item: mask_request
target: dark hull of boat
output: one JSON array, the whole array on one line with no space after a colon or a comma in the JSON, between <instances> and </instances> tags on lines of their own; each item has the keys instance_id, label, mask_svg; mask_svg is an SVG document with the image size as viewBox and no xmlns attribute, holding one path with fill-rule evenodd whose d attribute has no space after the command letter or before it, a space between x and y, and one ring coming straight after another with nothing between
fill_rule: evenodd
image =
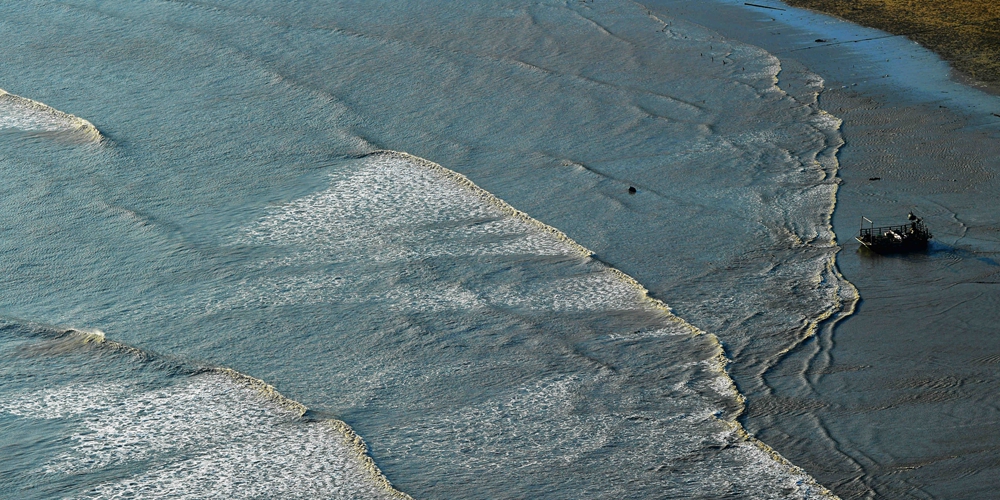
<instances>
[{"instance_id":1,"label":"dark hull of boat","mask_svg":"<svg viewBox=\"0 0 1000 500\"><path fill-rule=\"evenodd\" d=\"M879 254L907 253L926 249L932 236L919 218L913 218L909 224L866 228L862 227L859 234L856 238L863 246Z\"/></svg>"},{"instance_id":2,"label":"dark hull of boat","mask_svg":"<svg viewBox=\"0 0 1000 500\"><path fill-rule=\"evenodd\" d=\"M886 254L905 253L925 250L928 246L928 240L919 238L907 239L900 241L880 241L877 239L873 242L863 240L861 237L855 237L862 245L870 250L880 254Z\"/></svg>"}]
</instances>

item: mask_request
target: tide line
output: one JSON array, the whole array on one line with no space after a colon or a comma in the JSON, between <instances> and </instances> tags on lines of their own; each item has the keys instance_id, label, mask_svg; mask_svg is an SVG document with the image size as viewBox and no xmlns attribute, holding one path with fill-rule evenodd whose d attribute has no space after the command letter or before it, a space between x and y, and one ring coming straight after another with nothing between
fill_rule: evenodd
<instances>
[{"instance_id":1,"label":"tide line","mask_svg":"<svg viewBox=\"0 0 1000 500\"><path fill-rule=\"evenodd\" d=\"M775 450L749 433L736 418L745 411L746 399L738 390L727 369L730 360L726 357L723 345L715 335L704 331L673 314L666 303L649 295L649 291L633 277L594 257L594 253L574 240L558 229L548 225L515 208L503 200L475 184L467 177L431 161L403 152L388 150L378 150L364 156L377 156L398 158L424 167L436 172L470 190L484 200L509 215L532 225L552 235L578 251L581 256L592 259L603 266L610 273L622 282L636 289L647 303L664 314L667 319L689 331L694 336L704 336L716 350L713 369L723 382L724 390L736 400L739 410L731 419L715 418L729 428L734 435L758 449L791 473L811 478L806 472L783 457ZM811 485L825 498L839 498L826 488L813 480Z\"/></svg>"}]
</instances>

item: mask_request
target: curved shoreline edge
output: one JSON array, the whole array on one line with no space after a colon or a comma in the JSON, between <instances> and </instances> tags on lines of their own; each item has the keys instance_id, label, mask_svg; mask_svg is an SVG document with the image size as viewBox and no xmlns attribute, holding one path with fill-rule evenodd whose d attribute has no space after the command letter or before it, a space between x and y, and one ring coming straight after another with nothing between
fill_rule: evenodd
<instances>
[{"instance_id":1,"label":"curved shoreline edge","mask_svg":"<svg viewBox=\"0 0 1000 500\"><path fill-rule=\"evenodd\" d=\"M773 368L812 339L817 338L828 345L838 323L854 314L860 298L859 290L840 273L837 263L837 256L841 250L833 224L833 216L836 211L840 181L838 174L840 166L839 159L840 150L846 143L841 135L842 119L819 107L819 97L826 89L825 85L813 93L813 101L807 104L819 119L832 119L837 125L831 129L813 125L815 129L825 135L825 143L812 160L825 177L817 184L830 184L832 191L823 219L816 228L821 235L825 233L827 246L833 250L824 265L813 278L817 284L833 283L833 294L829 307L817 316L808 320L804 335L794 340L784 349L776 353L776 359L766 370ZM772 85L785 95L796 99L779 85L779 75L783 70L779 56L760 46L720 33L710 26L700 25L704 28L715 32L725 39L730 39L756 48L778 61L779 72L772 76ZM662 25L668 24L655 14L654 10L639 0L631 0L648 12L648 16ZM800 245L810 246L816 237L806 242L798 241ZM829 362L829 349L823 349L826 356L825 362ZM810 359L810 366L814 363L815 359ZM687 18L686 22L695 22Z\"/></svg>"},{"instance_id":2,"label":"curved shoreline edge","mask_svg":"<svg viewBox=\"0 0 1000 500\"><path fill-rule=\"evenodd\" d=\"M816 74L825 82L813 95L813 101L809 104L816 118L835 120L836 126L831 129L815 126L825 137L825 144L816 153L812 161L825 176L818 183L830 185L831 190L828 202L823 212L823 219L817 223L816 230L825 238L816 238L799 244L812 247L816 242L831 250L824 264L812 278L818 287L828 284L831 290L827 306L819 315L808 318L802 335L790 341L787 347L775 353L774 361L768 364L761 376L778 366L791 356L815 341L818 345L808 358L803 375L807 389L814 392L819 376L832 362L831 350L836 327L841 322L854 315L861 297L858 289L839 271L838 256L842 249L833 226L833 217L838 205L838 197L841 181L839 176L841 149L846 143L842 135L843 120L820 107L820 95L827 90L824 76ZM778 60L781 68L781 60L778 54L750 42L719 33L722 37L753 46ZM779 85L779 77L775 74L772 84L780 91L788 95L788 91ZM800 469L775 451L775 460L788 462L789 467ZM839 498L827 489L826 494L833 498ZM769 445L761 442L761 446L773 451ZM745 411L735 418L740 419L745 418ZM718 32L710 26L701 25L707 29ZM790 0L779 0L790 4Z\"/></svg>"},{"instance_id":3,"label":"curved shoreline edge","mask_svg":"<svg viewBox=\"0 0 1000 500\"><path fill-rule=\"evenodd\" d=\"M644 286L631 276L598 259L593 259L618 279L637 290L647 304L660 311L671 321L688 330L692 336L705 336L716 350L713 369L725 382L727 391L737 404L737 411L728 419L712 417L726 426L739 438L758 449L791 473L808 477L821 496L833 499L839 498L832 491L820 484L808 473L788 460L775 450L749 433L738 420L746 408L746 399L739 391L727 370L730 360L726 355L722 344L716 335L704 331L673 314L669 306L662 300L652 297ZM477 185L466 176L428 160L403 152L388 150L375 150L359 158L378 156L402 159L427 168L453 181L471 191L486 202L492 204L503 212L534 226L556 237L579 252L583 257L592 258L593 252L575 241L557 228L548 225L515 208L500 198ZM828 317L836 314L839 303L827 315L816 321L817 325ZM832 209L827 216L826 222L832 235L832 229L829 225L832 214ZM829 265L835 269L834 254Z\"/></svg>"}]
</instances>

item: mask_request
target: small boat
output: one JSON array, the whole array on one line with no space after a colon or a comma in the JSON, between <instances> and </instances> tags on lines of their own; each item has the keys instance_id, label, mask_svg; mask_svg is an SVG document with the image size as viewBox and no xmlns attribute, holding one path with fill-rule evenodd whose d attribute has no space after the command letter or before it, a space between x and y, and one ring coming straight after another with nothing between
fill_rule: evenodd
<instances>
[{"instance_id":1,"label":"small boat","mask_svg":"<svg viewBox=\"0 0 1000 500\"><path fill-rule=\"evenodd\" d=\"M856 238L862 245L879 254L903 253L925 249L932 235L923 223L921 218L917 217L912 212L908 214L909 223L901 225L876 227L870 219L862 217L860 233ZM869 227L865 228L865 221L869 222Z\"/></svg>"}]
</instances>

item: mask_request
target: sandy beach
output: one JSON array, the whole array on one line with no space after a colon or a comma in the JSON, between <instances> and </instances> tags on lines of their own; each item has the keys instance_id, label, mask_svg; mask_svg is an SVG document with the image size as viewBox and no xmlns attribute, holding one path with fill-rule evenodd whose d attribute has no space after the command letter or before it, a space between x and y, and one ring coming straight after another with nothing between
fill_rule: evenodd
<instances>
[{"instance_id":1,"label":"sandy beach","mask_svg":"<svg viewBox=\"0 0 1000 500\"><path fill-rule=\"evenodd\" d=\"M789 5L829 13L862 25L874 27L895 35L906 36L944 57L958 70L977 81L990 85L995 90L1000 82L1000 5L989 0L934 0L916 3L892 0L840 2L833 0L788 0Z\"/></svg>"},{"instance_id":2,"label":"sandy beach","mask_svg":"<svg viewBox=\"0 0 1000 500\"><path fill-rule=\"evenodd\" d=\"M768 389L747 395L746 427L843 498L992 498L1000 476L1000 445L997 366L1000 361L1000 342L994 327L999 318L997 286L1000 282L1000 223L993 205L1000 190L996 174L1000 163L1000 100L954 81L948 65L920 46L905 39L776 3L766 4L786 10L756 8L734 1L705 5L658 0L650 6L655 11L692 20L726 35L764 48L781 59L784 72L806 67L826 80L827 89L819 96L822 108L842 119L845 143L839 153L841 183L833 223L841 249L836 263L841 271L859 290L861 300L854 315L804 343L762 375ZM883 225L903 221L910 210L924 217L936 237L927 253L883 257L864 251L855 240L862 214ZM740 388L751 387L737 358L731 371Z\"/></svg>"}]
</instances>

